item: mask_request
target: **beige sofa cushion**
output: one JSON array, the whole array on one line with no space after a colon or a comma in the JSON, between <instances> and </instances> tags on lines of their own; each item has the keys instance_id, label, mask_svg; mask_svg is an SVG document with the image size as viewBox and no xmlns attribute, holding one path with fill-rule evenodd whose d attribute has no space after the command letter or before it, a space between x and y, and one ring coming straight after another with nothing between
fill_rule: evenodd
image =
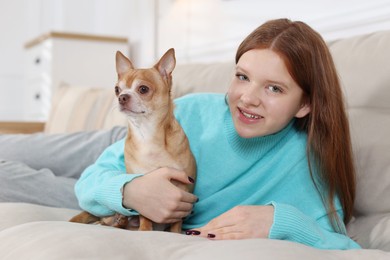
<instances>
[{"instance_id":1,"label":"beige sofa cushion","mask_svg":"<svg viewBox=\"0 0 390 260\"><path fill-rule=\"evenodd\" d=\"M116 100L113 88L98 88L79 86L62 85L55 93L52 100L52 106L49 119L45 126L45 133L59 133L95 130L100 129L109 129L117 125L126 125L126 121L124 115L120 113L116 104Z\"/></svg>"},{"instance_id":2,"label":"beige sofa cushion","mask_svg":"<svg viewBox=\"0 0 390 260\"><path fill-rule=\"evenodd\" d=\"M390 213L385 214L378 214L366 216L362 216L354 219L349 223L348 228L348 232L349 236L353 238L357 242L364 248L379 249L387 251L390 251Z\"/></svg>"},{"instance_id":3,"label":"beige sofa cushion","mask_svg":"<svg viewBox=\"0 0 390 260\"><path fill-rule=\"evenodd\" d=\"M383 108L390 109L390 104L389 100L390 94L389 88L390 82L390 31L384 31L335 41L329 44L330 49L336 64L337 69L343 85L349 108L356 108L360 107L371 108Z\"/></svg>"},{"instance_id":4,"label":"beige sofa cushion","mask_svg":"<svg viewBox=\"0 0 390 260\"><path fill-rule=\"evenodd\" d=\"M390 106L390 31L384 31L337 41L329 44L340 76L347 100L357 172L357 195L355 208L357 216L364 215L380 214L390 212Z\"/></svg>"},{"instance_id":5,"label":"beige sofa cushion","mask_svg":"<svg viewBox=\"0 0 390 260\"><path fill-rule=\"evenodd\" d=\"M226 93L230 85L233 75L233 70L235 65L233 61L227 61L229 62L224 62L205 64L201 63L189 64L178 65L175 69L173 73L173 93L175 97L178 97L190 93L198 92L221 93Z\"/></svg>"},{"instance_id":6,"label":"beige sofa cushion","mask_svg":"<svg viewBox=\"0 0 390 260\"><path fill-rule=\"evenodd\" d=\"M264 239L256 239L213 241L203 238L172 233L155 231L128 231L104 226L79 224L66 222L69 218L79 212L74 210L47 207L29 204L13 203L0 203L0 218L5 224L0 224L0 259L116 259L159 259L182 260L247 259L312 259L325 260L329 259L362 260L371 259L380 260L390 259L390 253L377 250L322 250L287 241Z\"/></svg>"}]
</instances>

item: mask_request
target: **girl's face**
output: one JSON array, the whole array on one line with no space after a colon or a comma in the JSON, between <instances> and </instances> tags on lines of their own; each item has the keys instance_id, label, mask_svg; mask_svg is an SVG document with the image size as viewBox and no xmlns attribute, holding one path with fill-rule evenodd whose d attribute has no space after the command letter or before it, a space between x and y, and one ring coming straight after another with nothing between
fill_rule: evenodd
<instances>
[{"instance_id":1,"label":"girl's face","mask_svg":"<svg viewBox=\"0 0 390 260\"><path fill-rule=\"evenodd\" d=\"M290 75L282 59L276 52L266 49L253 49L243 54L237 64L235 74L228 92L228 101L233 120L237 133L244 138L248 138L269 135L277 132L283 129L294 117L299 118L306 116L310 111L310 106L304 96L303 90L298 86Z\"/></svg>"}]
</instances>

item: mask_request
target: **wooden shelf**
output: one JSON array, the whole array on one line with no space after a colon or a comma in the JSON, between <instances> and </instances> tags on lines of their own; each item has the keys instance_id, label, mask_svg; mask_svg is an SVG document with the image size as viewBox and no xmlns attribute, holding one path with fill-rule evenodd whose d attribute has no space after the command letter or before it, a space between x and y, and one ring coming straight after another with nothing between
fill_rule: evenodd
<instances>
[{"instance_id":1,"label":"wooden shelf","mask_svg":"<svg viewBox=\"0 0 390 260\"><path fill-rule=\"evenodd\" d=\"M39 44L46 40L50 38L58 38L76 40L98 41L99 42L112 42L128 44L128 39L124 37L109 36L105 36L88 34L75 33L63 32L58 32L54 31L41 35L38 37L29 41L25 44L25 48L29 48Z\"/></svg>"},{"instance_id":2,"label":"wooden shelf","mask_svg":"<svg viewBox=\"0 0 390 260\"><path fill-rule=\"evenodd\" d=\"M34 133L38 132L42 132L44 129L45 123L43 122L22 122L2 121L4 122L0 122L0 134L18 134L16 133L25 134Z\"/></svg>"}]
</instances>

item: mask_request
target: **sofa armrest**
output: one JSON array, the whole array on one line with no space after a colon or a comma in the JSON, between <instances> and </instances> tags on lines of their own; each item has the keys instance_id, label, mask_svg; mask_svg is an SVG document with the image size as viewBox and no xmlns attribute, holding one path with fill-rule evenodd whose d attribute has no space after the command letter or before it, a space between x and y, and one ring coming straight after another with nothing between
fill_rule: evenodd
<instances>
[{"instance_id":1,"label":"sofa armrest","mask_svg":"<svg viewBox=\"0 0 390 260\"><path fill-rule=\"evenodd\" d=\"M16 133L27 134L31 133L42 132L44 129L45 123L43 122L16 122L7 121L3 122L0 122L0 134L18 134Z\"/></svg>"}]
</instances>

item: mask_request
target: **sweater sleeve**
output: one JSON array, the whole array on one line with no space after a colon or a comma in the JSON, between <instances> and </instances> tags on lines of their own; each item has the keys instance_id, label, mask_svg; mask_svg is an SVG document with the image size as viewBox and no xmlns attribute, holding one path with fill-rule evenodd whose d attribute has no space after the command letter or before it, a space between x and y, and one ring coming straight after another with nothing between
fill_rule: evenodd
<instances>
[{"instance_id":1,"label":"sweater sleeve","mask_svg":"<svg viewBox=\"0 0 390 260\"><path fill-rule=\"evenodd\" d=\"M357 249L361 247L347 236L336 232L333 229L330 225L327 215L323 216L316 220L313 219L306 215L296 208L286 204L271 202L274 207L274 222L271 228L269 236L270 239L289 240L322 249Z\"/></svg>"},{"instance_id":2,"label":"sweater sleeve","mask_svg":"<svg viewBox=\"0 0 390 260\"><path fill-rule=\"evenodd\" d=\"M109 216L114 214L117 212L128 216L138 214L133 210L124 208L122 204L122 189L125 184L137 177L141 176L141 174L126 174L124 159L124 139L108 147L100 156L95 163L86 168L77 182L75 186L75 192L81 208L97 216Z\"/></svg>"}]
</instances>

